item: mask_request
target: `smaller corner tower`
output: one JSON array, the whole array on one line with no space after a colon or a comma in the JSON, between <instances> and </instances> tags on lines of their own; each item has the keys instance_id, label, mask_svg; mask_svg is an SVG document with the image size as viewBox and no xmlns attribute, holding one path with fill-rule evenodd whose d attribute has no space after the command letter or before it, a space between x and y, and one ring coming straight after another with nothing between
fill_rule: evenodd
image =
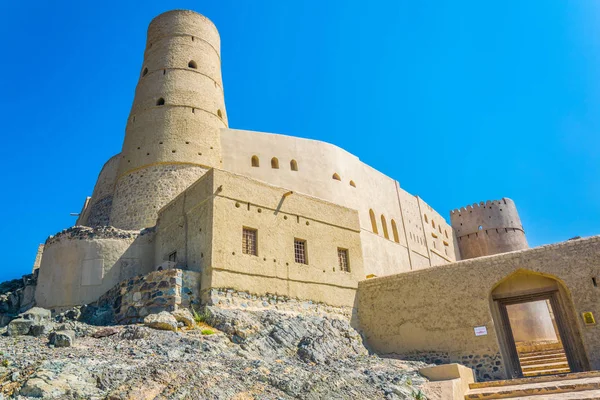
<instances>
[{"instance_id":1,"label":"smaller corner tower","mask_svg":"<svg viewBox=\"0 0 600 400\"><path fill-rule=\"evenodd\" d=\"M509 252L529 248L526 237L514 202L508 198L477 203L451 211L451 224L456 234L458 245L462 259L467 259Z\"/></svg>"}]
</instances>

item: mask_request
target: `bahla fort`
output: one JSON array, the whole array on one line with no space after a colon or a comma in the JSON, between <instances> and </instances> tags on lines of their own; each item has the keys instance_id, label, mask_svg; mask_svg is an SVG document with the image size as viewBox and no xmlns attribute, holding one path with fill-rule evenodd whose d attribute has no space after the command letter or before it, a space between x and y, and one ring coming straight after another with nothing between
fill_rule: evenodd
<instances>
[{"instance_id":1,"label":"bahla fort","mask_svg":"<svg viewBox=\"0 0 600 400\"><path fill-rule=\"evenodd\" d=\"M600 331L595 319L600 313L600 237L580 238L530 249L515 203L510 198L482 201L440 214L418 196L405 191L397 181L361 162L360 158L330 143L278 134L236 129L229 127L221 72L220 37L214 23L196 12L176 10L159 15L149 25L143 61L120 153L108 159L100 171L93 193L86 198L75 226L49 237L38 253L35 304L56 312L81 304L109 304L121 322L135 322L156 311L206 304L254 308L270 306L274 298L281 307L306 308L307 312L328 312L350 319L371 351L381 356L424 361L439 365L451 379L470 374L479 382L591 373L600 368Z\"/></svg>"}]
</instances>

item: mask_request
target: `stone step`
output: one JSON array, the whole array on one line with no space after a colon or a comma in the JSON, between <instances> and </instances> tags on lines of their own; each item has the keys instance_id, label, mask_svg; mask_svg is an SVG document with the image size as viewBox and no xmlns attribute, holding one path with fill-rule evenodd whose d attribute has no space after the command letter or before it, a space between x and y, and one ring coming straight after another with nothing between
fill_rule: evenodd
<instances>
[{"instance_id":1,"label":"stone step","mask_svg":"<svg viewBox=\"0 0 600 400\"><path fill-rule=\"evenodd\" d=\"M546 395L538 395L521 397L513 398L513 400L600 400L600 390L585 390L587 391L582 391L567 393L558 393Z\"/></svg>"},{"instance_id":2,"label":"stone step","mask_svg":"<svg viewBox=\"0 0 600 400\"><path fill-rule=\"evenodd\" d=\"M570 373L553 376L543 376L528 378L521 378L502 380L483 382L477 382L469 384L469 389L506 386L511 386L519 384L525 384L540 383L559 380L561 381L591 378L600 378L600 371L586 371L584 372Z\"/></svg>"},{"instance_id":3,"label":"stone step","mask_svg":"<svg viewBox=\"0 0 600 400\"><path fill-rule=\"evenodd\" d=\"M561 356L557 357L555 356L551 356L553 357L542 358L531 360L519 360L522 367L533 365L548 363L557 362L568 362L566 356Z\"/></svg>"},{"instance_id":4,"label":"stone step","mask_svg":"<svg viewBox=\"0 0 600 400\"><path fill-rule=\"evenodd\" d=\"M564 350L562 349L558 349L560 350L549 350L530 352L525 352L519 353L519 358L526 358L539 356L556 355L561 354L565 354Z\"/></svg>"},{"instance_id":5,"label":"stone step","mask_svg":"<svg viewBox=\"0 0 600 400\"><path fill-rule=\"evenodd\" d=\"M566 374L570 372L570 370L567 366L567 368L559 368L542 370L538 370L526 372L523 373L524 377L533 377L543 375L549 375Z\"/></svg>"},{"instance_id":6,"label":"stone step","mask_svg":"<svg viewBox=\"0 0 600 400\"><path fill-rule=\"evenodd\" d=\"M600 391L600 376L595 376L572 379L556 379L552 381L541 381L534 379L519 379L513 380L514 384L501 386L490 386L470 389L465 396L465 400L505 399L543 399L549 398L556 399L564 398L556 395L564 395L589 391ZM576 399L589 397L576 397L563 397ZM551 395L556 397L546 397Z\"/></svg>"},{"instance_id":7,"label":"stone step","mask_svg":"<svg viewBox=\"0 0 600 400\"><path fill-rule=\"evenodd\" d=\"M562 362L556 362L540 363L523 367L522 368L523 373L527 372L536 371L550 370L557 369L569 368L568 362L564 361Z\"/></svg>"}]
</instances>

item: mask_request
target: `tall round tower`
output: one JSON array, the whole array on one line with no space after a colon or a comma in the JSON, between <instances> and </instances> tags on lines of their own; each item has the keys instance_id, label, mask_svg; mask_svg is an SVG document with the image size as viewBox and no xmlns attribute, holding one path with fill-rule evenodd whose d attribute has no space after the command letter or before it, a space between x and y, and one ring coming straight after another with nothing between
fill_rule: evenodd
<instances>
[{"instance_id":1,"label":"tall round tower","mask_svg":"<svg viewBox=\"0 0 600 400\"><path fill-rule=\"evenodd\" d=\"M451 211L451 225L455 231L462 259L467 259L529 248L515 204L510 198L503 198L498 200L477 203Z\"/></svg>"},{"instance_id":2,"label":"tall round tower","mask_svg":"<svg viewBox=\"0 0 600 400\"><path fill-rule=\"evenodd\" d=\"M149 25L145 53L134 100L128 120L117 175L110 224L121 229L141 229L156 224L157 211L212 167L218 167L222 164L219 130L228 126L225 108L220 62L220 40L218 32L213 23L205 17L192 11L174 10L157 16Z\"/></svg>"}]
</instances>

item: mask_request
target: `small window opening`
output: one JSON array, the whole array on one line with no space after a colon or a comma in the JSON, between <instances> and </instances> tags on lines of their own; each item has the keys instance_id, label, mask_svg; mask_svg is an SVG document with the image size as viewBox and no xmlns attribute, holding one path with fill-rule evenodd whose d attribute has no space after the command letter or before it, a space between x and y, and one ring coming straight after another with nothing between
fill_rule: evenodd
<instances>
[{"instance_id":1,"label":"small window opening","mask_svg":"<svg viewBox=\"0 0 600 400\"><path fill-rule=\"evenodd\" d=\"M290 162L290 167L292 171L298 171L298 165L296 160L292 159Z\"/></svg>"},{"instance_id":2,"label":"small window opening","mask_svg":"<svg viewBox=\"0 0 600 400\"><path fill-rule=\"evenodd\" d=\"M168 255L168 261L173 262L177 262L177 252L175 251Z\"/></svg>"},{"instance_id":3,"label":"small window opening","mask_svg":"<svg viewBox=\"0 0 600 400\"><path fill-rule=\"evenodd\" d=\"M338 258L339 266L340 270L346 272L350 272L349 259L348 254L348 250L346 249L338 248Z\"/></svg>"},{"instance_id":4,"label":"small window opening","mask_svg":"<svg viewBox=\"0 0 600 400\"><path fill-rule=\"evenodd\" d=\"M157 106L161 106L165 104L165 102L164 98L159 98L156 103Z\"/></svg>"},{"instance_id":5,"label":"small window opening","mask_svg":"<svg viewBox=\"0 0 600 400\"><path fill-rule=\"evenodd\" d=\"M196 69L198 68L197 64L194 60L190 60L192 61L189 61L188 66L189 68Z\"/></svg>"},{"instance_id":6,"label":"small window opening","mask_svg":"<svg viewBox=\"0 0 600 400\"><path fill-rule=\"evenodd\" d=\"M478 227L478 230L482 230L483 228L480 224Z\"/></svg>"},{"instance_id":7,"label":"small window opening","mask_svg":"<svg viewBox=\"0 0 600 400\"><path fill-rule=\"evenodd\" d=\"M356 187L356 186L355 182L351 180L350 183L349 181L350 186L355 187Z\"/></svg>"},{"instance_id":8,"label":"small window opening","mask_svg":"<svg viewBox=\"0 0 600 400\"><path fill-rule=\"evenodd\" d=\"M332 177L335 180L341 181L341 180L340 176L336 173L334 173Z\"/></svg>"},{"instance_id":9,"label":"small window opening","mask_svg":"<svg viewBox=\"0 0 600 400\"><path fill-rule=\"evenodd\" d=\"M253 155L251 159L251 163L252 167L259 167L259 158L255 155Z\"/></svg>"},{"instance_id":10,"label":"small window opening","mask_svg":"<svg viewBox=\"0 0 600 400\"><path fill-rule=\"evenodd\" d=\"M427 224L428 222L428 218L426 214L424 214L424 220Z\"/></svg>"},{"instance_id":11,"label":"small window opening","mask_svg":"<svg viewBox=\"0 0 600 400\"><path fill-rule=\"evenodd\" d=\"M375 215L372 209L370 209L369 212L372 228L372 232L376 234L378 234L377 222L376 221Z\"/></svg>"},{"instance_id":12,"label":"small window opening","mask_svg":"<svg viewBox=\"0 0 600 400\"><path fill-rule=\"evenodd\" d=\"M222 111L219 109L218 108L217 113L218 117L221 118L222 118Z\"/></svg>"},{"instance_id":13,"label":"small window opening","mask_svg":"<svg viewBox=\"0 0 600 400\"><path fill-rule=\"evenodd\" d=\"M143 69L142 76L146 76L148 72L148 68L147 67Z\"/></svg>"},{"instance_id":14,"label":"small window opening","mask_svg":"<svg viewBox=\"0 0 600 400\"><path fill-rule=\"evenodd\" d=\"M274 156L271 160L271 165L272 169L279 169L279 163L277 158L275 157Z\"/></svg>"},{"instance_id":15,"label":"small window opening","mask_svg":"<svg viewBox=\"0 0 600 400\"><path fill-rule=\"evenodd\" d=\"M393 236L396 243L399 243L399 237L396 223L394 219L392 219L391 222Z\"/></svg>"},{"instance_id":16,"label":"small window opening","mask_svg":"<svg viewBox=\"0 0 600 400\"><path fill-rule=\"evenodd\" d=\"M597 287L597 282L595 277L592 277L593 286L596 287Z\"/></svg>"},{"instance_id":17,"label":"small window opening","mask_svg":"<svg viewBox=\"0 0 600 400\"><path fill-rule=\"evenodd\" d=\"M295 237L294 242L294 248L295 262L298 263L307 265L308 264L307 260L306 247L306 241L301 239L296 239Z\"/></svg>"},{"instance_id":18,"label":"small window opening","mask_svg":"<svg viewBox=\"0 0 600 400\"><path fill-rule=\"evenodd\" d=\"M385 218L384 215L381 215L381 221L383 233L385 238L388 239L389 239L389 236L387 227L387 223Z\"/></svg>"},{"instance_id":19,"label":"small window opening","mask_svg":"<svg viewBox=\"0 0 600 400\"><path fill-rule=\"evenodd\" d=\"M434 220L432 219L431 223L433 228L435 229L436 227Z\"/></svg>"},{"instance_id":20,"label":"small window opening","mask_svg":"<svg viewBox=\"0 0 600 400\"><path fill-rule=\"evenodd\" d=\"M257 230L255 229L243 227L242 244L242 250L243 254L247 254L257 256Z\"/></svg>"}]
</instances>

